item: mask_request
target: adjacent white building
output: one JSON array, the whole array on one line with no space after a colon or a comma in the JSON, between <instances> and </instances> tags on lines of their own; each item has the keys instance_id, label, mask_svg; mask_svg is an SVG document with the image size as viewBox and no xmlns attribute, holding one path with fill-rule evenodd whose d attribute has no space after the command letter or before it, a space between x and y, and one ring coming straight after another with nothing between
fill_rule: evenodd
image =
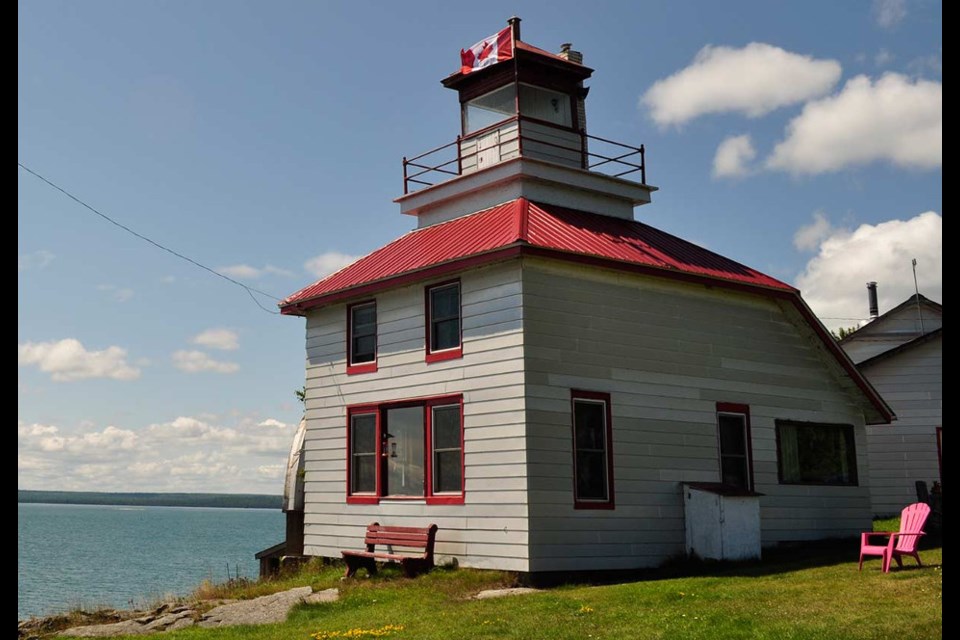
<instances>
[{"instance_id":1,"label":"adjacent white building","mask_svg":"<svg viewBox=\"0 0 960 640\"><path fill-rule=\"evenodd\" d=\"M533 573L649 567L686 552L684 484L758 500L761 544L852 535L871 526L867 425L888 423L893 413L809 310L794 287L633 219L633 207L651 201L643 149L587 136L583 84L592 72L568 46L557 56L520 41L518 20L512 23L512 58L478 69L464 69L443 81L459 93L464 126L456 143L404 163L406 194L398 199L402 212L417 217L417 229L284 300L281 312L306 318L306 432L304 450L304 554L333 557L360 545L366 524L439 525L437 552L467 566Z\"/></svg>"},{"instance_id":2,"label":"adjacent white building","mask_svg":"<svg viewBox=\"0 0 960 640\"><path fill-rule=\"evenodd\" d=\"M942 427L942 306L918 293L841 340L841 346L895 411L898 420L889 426L867 428L872 508L876 515L898 514L907 504L917 501L915 482L922 481L929 485L942 479L941 431Z\"/></svg>"}]
</instances>

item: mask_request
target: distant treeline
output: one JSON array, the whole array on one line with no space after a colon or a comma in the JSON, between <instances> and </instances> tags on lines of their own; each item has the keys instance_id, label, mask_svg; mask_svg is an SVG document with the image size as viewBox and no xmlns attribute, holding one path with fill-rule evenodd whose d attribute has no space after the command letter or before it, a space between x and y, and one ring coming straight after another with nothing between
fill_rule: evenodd
<instances>
[{"instance_id":1,"label":"distant treeline","mask_svg":"<svg viewBox=\"0 0 960 640\"><path fill-rule=\"evenodd\" d=\"M18 503L37 503L105 505L142 506L209 507L224 508L257 508L280 509L282 505L282 497L278 495L246 494L186 493L118 493L28 490L18 490Z\"/></svg>"}]
</instances>

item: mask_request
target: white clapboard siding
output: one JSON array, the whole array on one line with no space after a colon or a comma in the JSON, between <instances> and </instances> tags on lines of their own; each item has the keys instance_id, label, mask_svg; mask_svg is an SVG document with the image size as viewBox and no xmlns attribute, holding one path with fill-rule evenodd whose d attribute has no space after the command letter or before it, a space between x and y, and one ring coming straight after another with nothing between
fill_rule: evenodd
<instances>
[{"instance_id":1,"label":"white clapboard siding","mask_svg":"<svg viewBox=\"0 0 960 640\"><path fill-rule=\"evenodd\" d=\"M524 414L522 323L522 294L519 261L463 273L461 280L463 323L463 359L425 364L424 359L424 284L377 294L378 332L378 372L349 376L345 373L346 311L343 303L313 312L307 318L305 481L305 553L338 558L341 550L361 548L365 525L375 521L392 525L425 526L435 522L439 528L436 551L440 558L453 555L464 566L519 571L528 571L528 519ZM346 406L375 403L457 393L464 394L465 480L465 505L427 505L417 501L383 502L378 505L346 505Z\"/></svg>"},{"instance_id":2,"label":"white clapboard siding","mask_svg":"<svg viewBox=\"0 0 960 640\"><path fill-rule=\"evenodd\" d=\"M783 541L854 535L871 524L863 410L838 382L836 370L781 307L768 299L636 275L616 274L597 269L526 259L523 264L524 335L528 450L530 571L648 567L685 552L684 519L680 482L720 480L715 417L717 401L750 404L756 489L761 493L762 542L767 545ZM853 487L785 486L778 482L775 425L777 419L854 424L861 485ZM607 392L611 394L616 510L574 510L570 389Z\"/></svg>"},{"instance_id":3,"label":"white clapboard siding","mask_svg":"<svg viewBox=\"0 0 960 640\"><path fill-rule=\"evenodd\" d=\"M896 514L906 505L916 501L915 481L921 480L929 484L941 477L936 435L936 428L942 426L942 337L938 337L863 366L862 371L893 409L899 419L890 425L872 426L867 428L873 513L880 515Z\"/></svg>"}]
</instances>

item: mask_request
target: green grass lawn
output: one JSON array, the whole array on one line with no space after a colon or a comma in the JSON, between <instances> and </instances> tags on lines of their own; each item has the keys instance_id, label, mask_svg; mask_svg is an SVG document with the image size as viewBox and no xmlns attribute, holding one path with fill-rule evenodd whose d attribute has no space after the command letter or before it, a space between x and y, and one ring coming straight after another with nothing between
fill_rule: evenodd
<instances>
[{"instance_id":1,"label":"green grass lawn","mask_svg":"<svg viewBox=\"0 0 960 640\"><path fill-rule=\"evenodd\" d=\"M793 639L942 638L942 548L922 550L923 569L912 566L884 576L878 559L870 560L862 574L857 571L858 542L849 541L830 545L802 546L793 551L772 551L759 563L719 565L683 565L638 576L634 581L599 586L569 585L527 595L478 602L468 597L480 590L508 585L510 576L496 572L439 569L411 581L389 568L373 579L364 577L341 581L337 567L308 572L277 582L259 583L233 593L234 597L248 597L307 583L318 589L336 586L342 590L340 602L297 607L285 624L212 630L192 629L162 635L163 640L307 640L320 631L322 640L353 629L382 630L387 624L403 627L383 635L397 640L499 638L534 639L649 638L682 639L746 638Z\"/></svg>"}]
</instances>

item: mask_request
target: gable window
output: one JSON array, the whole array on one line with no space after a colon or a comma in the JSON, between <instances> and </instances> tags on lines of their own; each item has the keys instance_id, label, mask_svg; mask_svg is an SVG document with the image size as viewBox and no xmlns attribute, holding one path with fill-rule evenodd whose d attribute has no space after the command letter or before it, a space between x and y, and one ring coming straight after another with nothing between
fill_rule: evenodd
<instances>
[{"instance_id":1,"label":"gable window","mask_svg":"<svg viewBox=\"0 0 960 640\"><path fill-rule=\"evenodd\" d=\"M462 397L458 395L421 400L353 407L348 410L348 503L376 503L383 499L419 499L431 504L462 504L464 495Z\"/></svg>"},{"instance_id":2,"label":"gable window","mask_svg":"<svg viewBox=\"0 0 960 640\"><path fill-rule=\"evenodd\" d=\"M717 403L717 422L720 465L720 479L723 484L749 491L753 491L752 451L750 431L749 409L747 405L727 403Z\"/></svg>"},{"instance_id":3,"label":"gable window","mask_svg":"<svg viewBox=\"0 0 960 640\"><path fill-rule=\"evenodd\" d=\"M375 301L368 301L347 306L347 373L351 374L373 372L377 370L377 309Z\"/></svg>"},{"instance_id":4,"label":"gable window","mask_svg":"<svg viewBox=\"0 0 960 640\"><path fill-rule=\"evenodd\" d=\"M431 362L462 357L460 281L454 281L426 288L426 361Z\"/></svg>"},{"instance_id":5,"label":"gable window","mask_svg":"<svg viewBox=\"0 0 960 640\"><path fill-rule=\"evenodd\" d=\"M779 478L781 484L858 485L853 425L806 423L778 420L776 426Z\"/></svg>"},{"instance_id":6,"label":"gable window","mask_svg":"<svg viewBox=\"0 0 960 640\"><path fill-rule=\"evenodd\" d=\"M610 394L575 390L571 392L572 406L574 480L574 507L582 509L612 509L614 505L612 438Z\"/></svg>"}]
</instances>

